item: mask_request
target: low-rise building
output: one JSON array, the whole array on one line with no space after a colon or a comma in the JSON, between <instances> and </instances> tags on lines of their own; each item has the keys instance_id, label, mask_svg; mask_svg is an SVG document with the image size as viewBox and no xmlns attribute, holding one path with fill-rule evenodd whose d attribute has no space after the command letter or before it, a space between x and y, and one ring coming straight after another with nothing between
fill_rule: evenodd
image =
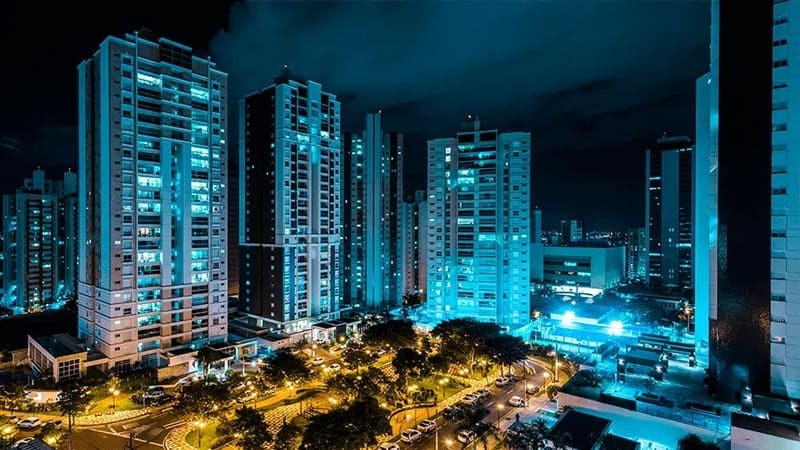
<instances>
[{"instance_id":1,"label":"low-rise building","mask_svg":"<svg viewBox=\"0 0 800 450\"><path fill-rule=\"evenodd\" d=\"M65 380L76 379L85 374L89 351L81 343L65 333L53 335L38 337L28 336L28 359L35 376L52 378L55 383Z\"/></svg>"},{"instance_id":2,"label":"low-rise building","mask_svg":"<svg viewBox=\"0 0 800 450\"><path fill-rule=\"evenodd\" d=\"M792 450L800 448L800 434L796 425L733 412L731 416L731 450L760 450L764 449L777 450Z\"/></svg>"},{"instance_id":3,"label":"low-rise building","mask_svg":"<svg viewBox=\"0 0 800 450\"><path fill-rule=\"evenodd\" d=\"M574 288L574 292L580 293L582 289L598 289L602 290L612 288L625 280L625 247L584 246L571 246L567 247L553 246L537 246L531 249L532 258L541 258L541 263L534 261L531 265L532 270L531 279L535 282L540 280L546 285L557 287L563 286Z\"/></svg>"}]
</instances>

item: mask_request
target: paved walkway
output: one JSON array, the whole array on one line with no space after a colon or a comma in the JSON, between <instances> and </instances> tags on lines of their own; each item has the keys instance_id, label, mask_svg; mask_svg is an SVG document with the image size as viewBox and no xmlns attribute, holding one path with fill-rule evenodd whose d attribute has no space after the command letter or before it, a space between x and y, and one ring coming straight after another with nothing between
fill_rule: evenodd
<instances>
[{"instance_id":1,"label":"paved walkway","mask_svg":"<svg viewBox=\"0 0 800 450\"><path fill-rule=\"evenodd\" d=\"M131 410L119 411L97 414L76 416L74 426L88 427L108 424L128 420L145 415L150 413L149 407ZM15 415L19 417L36 417L43 421L56 420L61 420L66 424L67 418L59 413L52 412L48 413L23 412L19 411L12 412L8 410L0 410L0 414L11 416Z\"/></svg>"}]
</instances>

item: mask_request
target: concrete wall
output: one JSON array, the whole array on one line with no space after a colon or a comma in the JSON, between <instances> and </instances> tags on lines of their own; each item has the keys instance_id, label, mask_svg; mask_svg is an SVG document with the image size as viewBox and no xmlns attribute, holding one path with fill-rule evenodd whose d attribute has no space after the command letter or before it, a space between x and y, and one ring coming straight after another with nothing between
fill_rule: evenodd
<instances>
[{"instance_id":1,"label":"concrete wall","mask_svg":"<svg viewBox=\"0 0 800 450\"><path fill-rule=\"evenodd\" d=\"M747 429L736 427L732 427L731 438L731 450L797 450L800 446L800 442L787 439Z\"/></svg>"}]
</instances>

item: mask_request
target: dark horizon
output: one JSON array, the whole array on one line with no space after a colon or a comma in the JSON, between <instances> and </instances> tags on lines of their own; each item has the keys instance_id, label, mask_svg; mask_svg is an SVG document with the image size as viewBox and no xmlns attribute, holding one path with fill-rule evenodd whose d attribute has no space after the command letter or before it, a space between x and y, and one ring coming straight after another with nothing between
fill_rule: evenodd
<instances>
[{"instance_id":1,"label":"dark horizon","mask_svg":"<svg viewBox=\"0 0 800 450\"><path fill-rule=\"evenodd\" d=\"M76 6L77 22L64 23L65 5L42 12L26 4L4 5L2 40L6 58L25 70L5 71L0 82L5 108L0 108L1 192L10 193L39 165L53 178L76 163L77 64L94 53L105 36L129 33L145 26L157 34L210 54L220 69L229 73L232 129L235 125L236 102L246 94L269 85L284 64L336 93L342 104L343 131L359 131L367 111L383 109L385 129L406 133L406 192L424 187L424 166L409 163L424 157L427 139L454 136L465 114L479 115L488 127L508 131L530 131L533 136L533 202L542 205L545 229L555 229L562 218L581 217L587 229L618 231L644 225L644 152L663 132L694 137L694 82L708 67L708 2L586 4L578 13L562 5L509 3L498 9L482 4L223 3L209 10L188 12L177 6L166 6L156 16L140 9L121 18L109 6ZM438 32L445 21L452 24L446 36Z\"/></svg>"}]
</instances>

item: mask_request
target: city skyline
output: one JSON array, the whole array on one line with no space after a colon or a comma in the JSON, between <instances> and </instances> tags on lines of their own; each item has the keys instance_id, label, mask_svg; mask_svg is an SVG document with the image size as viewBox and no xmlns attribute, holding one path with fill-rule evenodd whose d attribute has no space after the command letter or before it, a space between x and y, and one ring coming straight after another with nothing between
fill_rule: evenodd
<instances>
[{"instance_id":1,"label":"city skyline","mask_svg":"<svg viewBox=\"0 0 800 450\"><path fill-rule=\"evenodd\" d=\"M703 1L653 4L592 4L570 20L570 39L559 39L556 17L567 12L565 7L545 4L510 4L498 13L484 10L479 3L450 10L447 5L400 5L331 4L323 7L325 14L316 14L314 5L235 4L228 20L226 4L210 12L188 12L192 25L176 24L174 18L188 13L167 7L158 18L139 11L124 20L109 13L108 29L70 26L66 39L57 21L43 32L59 34L57 45L64 46L46 70L60 75L51 81L61 85L46 111L21 104L12 111L2 111L3 156L25 164L58 165L57 171L73 164L76 149L67 145L77 122L73 107L74 65L100 39L148 26L156 33L201 50L210 46L210 54L235 82L230 97L232 103L269 82L283 65L338 92L343 105L343 131L359 131L367 112L383 108L385 128L404 132L406 152L415 157L423 158L426 140L449 133L466 114L476 114L491 126L501 129L531 129L540 145L534 151L539 164L533 168L534 198L545 209L545 228L556 228L560 218L572 215L584 218L587 229L623 229L642 226L644 202L635 195L643 184L644 150L663 132L693 136L694 80L707 69L708 9ZM353 75L343 76L344 61L334 65L320 64L321 59L301 45L320 36L317 30L343 20L376 23L359 33L377 33L374 39L326 33L325 37L338 61L344 55L336 48L353 45L373 61L368 71L353 67ZM289 23L302 24L280 40L286 44L263 55L240 55L238 48L252 48L248 43L238 45L265 16L283 17ZM437 17L455 14L466 23L485 17L491 27L473 38L464 25L454 29L452 38L420 46L415 33L430 33ZM437 74L439 63L427 54L451 54L453 65L513 65L524 80L498 78L494 71L450 70L454 75ZM413 86L398 85L394 59L381 56L396 53L396 48L419 75ZM13 103L29 81L9 72L1 90ZM424 172L409 166L405 179L410 191L424 187ZM35 67L41 63L16 45L8 52ZM524 44L511 35L521 21L530 21ZM624 209L607 200L615 191L625 196ZM596 58L598 53L629 54L626 60ZM239 60L263 60L257 67L240 69ZM420 23L406 31L401 18L412 17ZM489 97L479 92L488 85L498 94ZM654 49L637 43L658 42ZM280 27L263 25L270 34ZM538 60L532 68L527 53ZM10 23L9 31L25 24ZM622 22L632 25L621 29L615 25ZM648 57L650 51L659 53L659 58ZM307 25L298 18L312 17ZM8 172L4 178L15 178L17 174ZM228 31L216 32L227 23ZM593 30L590 38L582 29ZM435 118L424 111L437 111ZM380 26L396 32L381 32Z\"/></svg>"}]
</instances>

